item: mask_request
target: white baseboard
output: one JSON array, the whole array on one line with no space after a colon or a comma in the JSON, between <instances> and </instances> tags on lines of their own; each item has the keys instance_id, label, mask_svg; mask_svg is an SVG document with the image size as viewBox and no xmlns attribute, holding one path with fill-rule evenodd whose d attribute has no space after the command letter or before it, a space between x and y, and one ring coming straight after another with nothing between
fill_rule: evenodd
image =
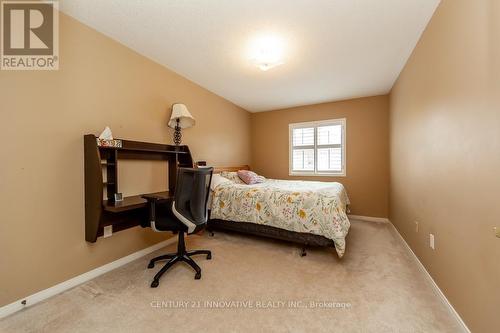
<instances>
[{"instance_id":1,"label":"white baseboard","mask_svg":"<svg viewBox=\"0 0 500 333\"><path fill-rule=\"evenodd\" d=\"M99 267L46 289L6 305L0 308L0 319L25 308L33 305L58 294L77 286L101 275L124 265L155 251L171 244L177 241L177 237L173 237L144 249ZM25 301L25 304L21 303Z\"/></svg>"},{"instance_id":2,"label":"white baseboard","mask_svg":"<svg viewBox=\"0 0 500 333\"><path fill-rule=\"evenodd\" d=\"M349 218L352 219L364 221L369 222L385 223L389 223L390 222L388 218L372 217L366 216L352 215L348 215Z\"/></svg>"},{"instance_id":3,"label":"white baseboard","mask_svg":"<svg viewBox=\"0 0 500 333\"><path fill-rule=\"evenodd\" d=\"M399 232L395 226L388 219L388 221L394 229L405 246L419 266L419 268L425 275L435 290L449 310L461 325L464 332L471 333L471 332L467 326L458 313L451 304L446 297L419 259Z\"/></svg>"}]
</instances>

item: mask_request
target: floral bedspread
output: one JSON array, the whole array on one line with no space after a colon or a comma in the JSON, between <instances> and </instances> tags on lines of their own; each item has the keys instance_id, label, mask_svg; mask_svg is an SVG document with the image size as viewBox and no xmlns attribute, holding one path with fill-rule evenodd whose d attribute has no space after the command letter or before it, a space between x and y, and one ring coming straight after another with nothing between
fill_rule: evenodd
<instances>
[{"instance_id":1,"label":"floral bedspread","mask_svg":"<svg viewBox=\"0 0 500 333\"><path fill-rule=\"evenodd\" d=\"M349 230L350 226L346 211L349 200L343 185L335 182L294 181L267 179L264 183L249 185L233 182L224 183L217 186L212 193L211 218L241 222L248 222L272 226L296 232L317 234L333 240L339 257L343 257L345 250L345 238Z\"/></svg>"}]
</instances>

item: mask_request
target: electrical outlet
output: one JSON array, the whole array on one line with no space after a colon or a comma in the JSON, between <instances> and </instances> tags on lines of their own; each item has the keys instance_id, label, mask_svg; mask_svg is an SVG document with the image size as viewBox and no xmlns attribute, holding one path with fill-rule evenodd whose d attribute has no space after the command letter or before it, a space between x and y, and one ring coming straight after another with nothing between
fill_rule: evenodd
<instances>
[{"instance_id":1,"label":"electrical outlet","mask_svg":"<svg viewBox=\"0 0 500 333\"><path fill-rule=\"evenodd\" d=\"M419 230L419 222L417 221L415 221L415 230L418 234Z\"/></svg>"},{"instance_id":2,"label":"electrical outlet","mask_svg":"<svg viewBox=\"0 0 500 333\"><path fill-rule=\"evenodd\" d=\"M113 231L112 229L112 225L108 225L110 226L105 226L103 232L103 237L106 238L112 236Z\"/></svg>"},{"instance_id":3,"label":"electrical outlet","mask_svg":"<svg viewBox=\"0 0 500 333\"><path fill-rule=\"evenodd\" d=\"M430 239L429 237L430 244L429 244L432 249L435 250L435 238L434 234L430 234Z\"/></svg>"}]
</instances>

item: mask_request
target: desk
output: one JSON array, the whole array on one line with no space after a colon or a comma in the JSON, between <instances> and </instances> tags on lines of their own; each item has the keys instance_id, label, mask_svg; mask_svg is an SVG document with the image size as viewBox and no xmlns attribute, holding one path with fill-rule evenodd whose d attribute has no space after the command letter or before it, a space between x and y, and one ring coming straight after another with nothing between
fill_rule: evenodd
<instances>
[{"instance_id":1,"label":"desk","mask_svg":"<svg viewBox=\"0 0 500 333\"><path fill-rule=\"evenodd\" d=\"M127 140L122 140L122 147L103 147L97 146L96 137L92 134L84 135L85 200L85 239L89 242L96 242L98 237L102 236L104 226L112 225L114 232L130 228L139 225L142 219L147 219L148 215L146 207L146 200L139 195L126 197L121 201L115 202L113 194L118 193L118 165L120 159L151 160L164 160L168 162L168 177L169 181L168 191L154 193L165 197L165 199L172 197L175 190L177 171L179 167L193 167L192 157L188 146L177 146ZM106 182L103 181L103 171L106 175ZM106 188L107 195L104 199L104 188Z\"/></svg>"},{"instance_id":2,"label":"desk","mask_svg":"<svg viewBox=\"0 0 500 333\"><path fill-rule=\"evenodd\" d=\"M147 207L147 200L142 198L143 195L137 195L133 196L125 197L124 196L123 201L119 201L111 202L107 200L103 200L103 209L108 212L117 213L134 209L142 208ZM173 192L172 194L168 191L161 192L149 193L147 194L152 194L157 196L161 196L163 199L167 200L173 197Z\"/></svg>"}]
</instances>

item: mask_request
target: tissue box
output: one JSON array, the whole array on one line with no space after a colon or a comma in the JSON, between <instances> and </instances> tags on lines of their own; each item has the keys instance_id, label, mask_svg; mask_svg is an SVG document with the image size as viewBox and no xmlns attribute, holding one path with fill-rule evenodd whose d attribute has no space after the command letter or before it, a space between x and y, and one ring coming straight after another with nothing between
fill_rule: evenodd
<instances>
[{"instance_id":1,"label":"tissue box","mask_svg":"<svg viewBox=\"0 0 500 333\"><path fill-rule=\"evenodd\" d=\"M96 138L97 144L97 146L102 147L109 147L122 148L122 140L117 139L109 140Z\"/></svg>"}]
</instances>

